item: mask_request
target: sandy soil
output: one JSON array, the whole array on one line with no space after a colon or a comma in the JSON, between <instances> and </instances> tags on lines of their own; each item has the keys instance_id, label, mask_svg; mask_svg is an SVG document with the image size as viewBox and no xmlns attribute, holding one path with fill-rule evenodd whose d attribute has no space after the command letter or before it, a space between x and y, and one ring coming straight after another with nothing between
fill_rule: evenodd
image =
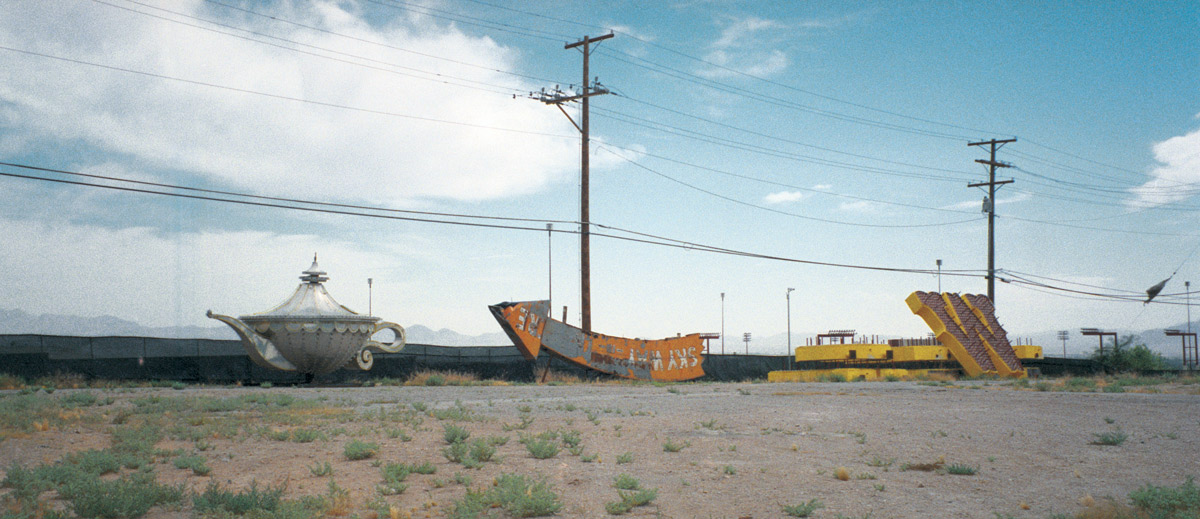
<instances>
[{"instance_id":1,"label":"sandy soil","mask_svg":"<svg viewBox=\"0 0 1200 519\"><path fill-rule=\"evenodd\" d=\"M312 476L309 466L328 461L333 465L333 481L351 491L356 514L373 517L367 506L382 478L370 460L350 461L343 456L344 445L355 439L381 444L376 460L435 464L436 474L408 476L406 492L384 498L406 517L443 517L466 488L454 482L456 472L471 476L472 488L487 485L500 473L531 474L546 478L562 497L562 517L606 517L604 503L619 500L612 479L623 472L658 490L658 499L627 516L762 518L785 517L780 508L816 498L826 505L812 517L896 518L907 517L1040 517L1081 511L1080 498L1123 497L1145 484L1177 486L1189 475L1200 476L1200 386L1156 386L1158 393L1077 393L1022 390L1002 382L975 381L937 387L911 382L875 383L681 384L662 387L645 384L591 384L541 386L320 388L234 388L142 389L106 394L117 398L114 409L151 394L169 398L205 395L226 397L260 392L326 399L328 417L319 428L334 435L327 441L296 443L255 436L208 440L209 477L197 476L166 461L157 469L160 480L203 490L210 480L233 486L287 483L289 496L325 493L330 478ZM0 467L52 462L67 452L108 446L107 424L99 423L0 441ZM469 470L442 457L444 423L462 424L476 438L498 435L512 438L483 469ZM428 415L417 428L363 419L363 412L409 408L413 402L438 410L454 406L457 401L484 420L465 422L442 422ZM579 430L585 453L599 456L590 463L564 450L552 459L535 460L517 440L518 433L534 434L549 430ZM975 476L901 469L905 466L939 462L977 467ZM1095 434L1120 429L1129 439L1119 446L1094 445ZM193 442L165 440L159 448L193 450ZM175 517L190 513L185 510L153 510L149 517ZM534 418L526 430L509 430L524 413ZM388 438L384 429L404 429L412 441ZM679 452L665 452L663 443L687 443ZM850 473L847 482L834 477L840 466ZM262 423L281 431L297 425ZM632 453L632 462L618 464L619 455ZM337 408L354 409L356 414L337 414Z\"/></svg>"}]
</instances>

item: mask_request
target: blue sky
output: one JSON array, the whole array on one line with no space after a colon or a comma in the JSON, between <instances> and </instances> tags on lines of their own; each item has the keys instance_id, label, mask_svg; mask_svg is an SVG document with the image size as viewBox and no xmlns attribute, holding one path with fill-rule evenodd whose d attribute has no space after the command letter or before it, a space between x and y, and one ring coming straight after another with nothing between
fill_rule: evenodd
<instances>
[{"instance_id":1,"label":"blue sky","mask_svg":"<svg viewBox=\"0 0 1200 519\"><path fill-rule=\"evenodd\" d=\"M372 307L385 319L475 334L498 331L486 304L547 297L550 246L555 314L568 305L569 323L578 324L578 236L543 230L572 231L578 218L578 134L561 112L522 94L580 83L580 53L563 44L614 30L592 55L591 73L614 93L592 99L592 223L666 238L793 260L929 271L942 258L946 292L986 293L986 223L980 208L984 152L967 142L1016 137L997 157L1013 164L999 178L1015 180L997 195L997 267L1010 283L997 283L997 314L1012 336L1086 327L1144 329L1184 322L1183 305L1137 303L1055 290L1135 295L1179 269L1160 301L1182 303L1183 280L1199 279L1196 185L1200 180L1200 9L1195 3L1018 3L670 2L285 2L105 0L5 2L0 13L0 161L17 164L220 191L391 209L528 219L487 221L541 232L290 211L0 177L0 265L7 274L0 306L36 313L112 315L154 326L208 324L205 309L234 315L263 310L286 298L317 251L335 299L360 312L368 308L366 278L375 279ZM852 328L871 335L924 335L928 330L903 304L909 292L937 289L936 275L834 267L674 248L597 236L592 243L593 325L604 334L649 337L720 330L723 292L726 336L773 336L787 329L785 289L792 287L792 328L797 334ZM0 172L66 180L71 176L3 165Z\"/></svg>"}]
</instances>

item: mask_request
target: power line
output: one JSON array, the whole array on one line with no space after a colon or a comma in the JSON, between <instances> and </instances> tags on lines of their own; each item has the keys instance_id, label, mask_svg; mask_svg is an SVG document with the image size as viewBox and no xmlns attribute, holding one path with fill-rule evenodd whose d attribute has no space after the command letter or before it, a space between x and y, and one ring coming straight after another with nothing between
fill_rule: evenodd
<instances>
[{"instance_id":1,"label":"power line","mask_svg":"<svg viewBox=\"0 0 1200 519\"><path fill-rule=\"evenodd\" d=\"M164 21L260 44L332 61L373 70L439 83L506 95L514 95L525 91L523 87L509 87L436 72L428 71L305 43L242 28L130 0L125 0L133 4L237 31L294 45L321 51L427 75L431 77L385 68L320 54L223 31L113 4L100 0L92 0L93 2ZM446 79L464 82L469 84L454 83Z\"/></svg>"},{"instance_id":2,"label":"power line","mask_svg":"<svg viewBox=\"0 0 1200 519\"><path fill-rule=\"evenodd\" d=\"M638 168L694 190L737 204L782 215L801 219L826 223L869 228L922 228L954 225L979 221L983 217L978 217L961 221L926 224L893 225L879 224L868 224L820 218L793 213L763 206L740 200L714 192L680 180L655 170L621 155L601 144L600 148Z\"/></svg>"},{"instance_id":3,"label":"power line","mask_svg":"<svg viewBox=\"0 0 1200 519\"><path fill-rule=\"evenodd\" d=\"M210 3L265 19L340 37L351 40L397 51L441 61L537 81L545 83L554 83L554 80L512 71L500 69L490 66L467 62L455 59L405 48L378 41L362 38L301 23L274 15L269 15L245 8L225 3L215 0L204 0Z\"/></svg>"},{"instance_id":4,"label":"power line","mask_svg":"<svg viewBox=\"0 0 1200 519\"><path fill-rule=\"evenodd\" d=\"M250 198L252 200L242 200L197 194L182 193L51 178L0 171L0 176L69 185L91 187L119 191L268 208L393 220L507 230L546 232L544 225L526 226L476 222L467 222L425 217L370 213L355 211L348 208L309 207L277 203L288 199L230 193L234 196ZM593 232L592 235L625 241L741 257L763 259L808 265L911 274L933 274L934 270L871 266L809 260L756 253L707 245L694 242L665 238L649 234L626 230L616 227L594 224L600 227L634 235L628 236ZM75 172L24 165L14 165L19 168L84 176L91 176ZM942 271L943 275L953 275L967 277L980 277L973 271ZM489 217L496 219L517 220L521 222L553 222L562 220L541 220ZM298 200L297 203L338 207L338 204ZM150 183L115 177L106 177L114 180L145 185ZM160 184L165 187L206 192L202 189ZM579 235L580 231L556 229L552 232ZM473 218L490 218L477 215L461 215ZM369 208L378 211L383 209Z\"/></svg>"},{"instance_id":5,"label":"power line","mask_svg":"<svg viewBox=\"0 0 1200 519\"><path fill-rule=\"evenodd\" d=\"M65 62L95 67L103 69L128 73L189 84L261 96L276 99L309 104L326 107L428 122L433 122L480 129L484 129L514 133L560 138L573 139L572 136L484 125L419 116L319 101L205 82L175 77L149 72L103 64L9 47L0 45L0 50L4 50L29 55Z\"/></svg>"}]
</instances>

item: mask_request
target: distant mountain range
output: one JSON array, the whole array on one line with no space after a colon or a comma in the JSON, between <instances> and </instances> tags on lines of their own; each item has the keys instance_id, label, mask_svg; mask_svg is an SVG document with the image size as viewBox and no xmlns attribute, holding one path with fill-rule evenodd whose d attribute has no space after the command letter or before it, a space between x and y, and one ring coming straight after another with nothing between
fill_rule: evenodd
<instances>
[{"instance_id":1,"label":"distant mountain range","mask_svg":"<svg viewBox=\"0 0 1200 519\"><path fill-rule=\"evenodd\" d=\"M17 309L0 309L0 334L34 334L80 336L122 336L176 338L196 338L226 340L237 340L237 335L228 327L223 325L211 327L190 326L174 327L147 327L135 322L111 316L86 317L52 314L33 315ZM511 345L509 338L502 332L488 333L474 336L466 335L445 328L435 331L423 325L404 326L409 343L449 346L484 346Z\"/></svg>"}]
</instances>

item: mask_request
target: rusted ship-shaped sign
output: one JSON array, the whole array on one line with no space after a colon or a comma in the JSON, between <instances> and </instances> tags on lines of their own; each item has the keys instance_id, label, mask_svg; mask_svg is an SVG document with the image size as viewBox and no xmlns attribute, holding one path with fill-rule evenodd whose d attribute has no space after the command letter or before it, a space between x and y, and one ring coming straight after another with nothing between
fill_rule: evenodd
<instances>
[{"instance_id":1,"label":"rusted ship-shaped sign","mask_svg":"<svg viewBox=\"0 0 1200 519\"><path fill-rule=\"evenodd\" d=\"M658 340L632 339L585 332L579 328L549 318L549 301L508 302L489 306L490 310L521 353L529 360L536 359L542 349L579 365L620 377L651 381L681 381L694 379L704 375L702 364L703 360L700 333Z\"/></svg>"}]
</instances>

